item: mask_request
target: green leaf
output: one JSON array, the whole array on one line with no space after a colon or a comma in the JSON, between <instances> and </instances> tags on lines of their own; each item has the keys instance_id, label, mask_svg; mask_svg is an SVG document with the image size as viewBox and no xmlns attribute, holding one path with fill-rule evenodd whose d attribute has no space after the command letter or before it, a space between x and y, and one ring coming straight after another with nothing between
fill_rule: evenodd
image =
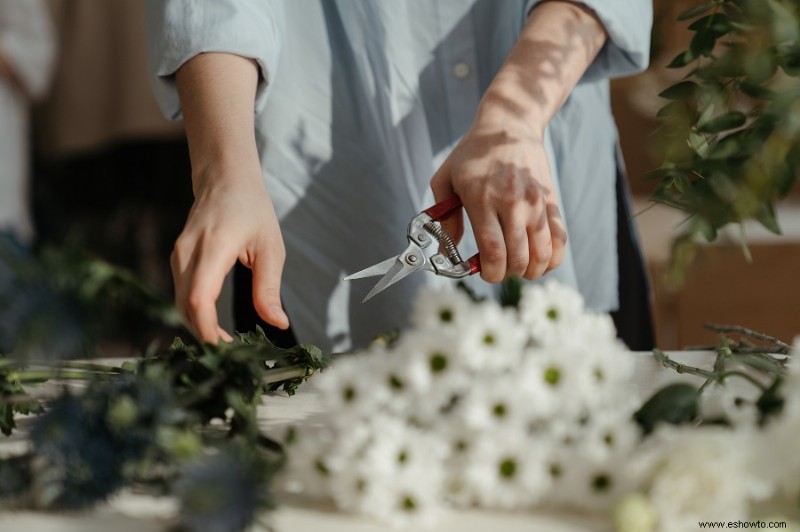
<instances>
[{"instance_id":1,"label":"green leaf","mask_svg":"<svg viewBox=\"0 0 800 532\"><path fill-rule=\"evenodd\" d=\"M502 306L507 307L517 308L521 299L523 283L519 277L513 276L503 282L502 284L500 300Z\"/></svg>"},{"instance_id":2,"label":"green leaf","mask_svg":"<svg viewBox=\"0 0 800 532\"><path fill-rule=\"evenodd\" d=\"M686 10L679 14L678 19L680 21L691 19L708 11L717 5L720 2L712 1Z\"/></svg>"},{"instance_id":3,"label":"green leaf","mask_svg":"<svg viewBox=\"0 0 800 532\"><path fill-rule=\"evenodd\" d=\"M734 137L727 137L712 145L707 155L709 159L717 160L730 158L740 153L742 147L738 139Z\"/></svg>"},{"instance_id":4,"label":"green leaf","mask_svg":"<svg viewBox=\"0 0 800 532\"><path fill-rule=\"evenodd\" d=\"M684 67L693 61L697 57L689 50L680 53L665 67L668 68L675 69Z\"/></svg>"},{"instance_id":5,"label":"green leaf","mask_svg":"<svg viewBox=\"0 0 800 532\"><path fill-rule=\"evenodd\" d=\"M730 23L730 19L724 14L716 13L714 14L704 16L694 21L688 28L693 31L701 32L708 31L712 33L717 37L723 36L728 33L733 29Z\"/></svg>"},{"instance_id":6,"label":"green leaf","mask_svg":"<svg viewBox=\"0 0 800 532\"><path fill-rule=\"evenodd\" d=\"M759 99L769 99L773 98L775 93L762 85L753 83L743 79L738 85L739 90L746 95L752 98Z\"/></svg>"},{"instance_id":7,"label":"green leaf","mask_svg":"<svg viewBox=\"0 0 800 532\"><path fill-rule=\"evenodd\" d=\"M708 151L708 142L705 136L693 132L689 134L688 143L691 148L701 157L705 157Z\"/></svg>"},{"instance_id":8,"label":"green leaf","mask_svg":"<svg viewBox=\"0 0 800 532\"><path fill-rule=\"evenodd\" d=\"M780 394L783 383L782 377L777 377L768 389L764 391L757 401L756 404L760 414L760 423L763 424L772 416L780 414L784 406L784 399L781 393Z\"/></svg>"},{"instance_id":9,"label":"green leaf","mask_svg":"<svg viewBox=\"0 0 800 532\"><path fill-rule=\"evenodd\" d=\"M658 424L665 423L676 425L693 421L697 417L699 393L695 387L686 383L675 383L666 386L653 394L634 415L634 419L646 435L651 433Z\"/></svg>"},{"instance_id":10,"label":"green leaf","mask_svg":"<svg viewBox=\"0 0 800 532\"><path fill-rule=\"evenodd\" d=\"M778 224L773 207L769 204L765 204L760 207L755 216L755 219L765 228L774 234L778 235L783 234Z\"/></svg>"},{"instance_id":11,"label":"green leaf","mask_svg":"<svg viewBox=\"0 0 800 532\"><path fill-rule=\"evenodd\" d=\"M723 131L740 127L744 125L747 119L743 112L736 111L731 111L709 120L705 123L699 124L697 130L703 133L718 133Z\"/></svg>"},{"instance_id":12,"label":"green leaf","mask_svg":"<svg viewBox=\"0 0 800 532\"><path fill-rule=\"evenodd\" d=\"M716 43L716 36L713 32L704 30L697 33L695 35L692 39L689 46L689 50L693 57L710 56Z\"/></svg>"},{"instance_id":13,"label":"green leaf","mask_svg":"<svg viewBox=\"0 0 800 532\"><path fill-rule=\"evenodd\" d=\"M685 80L671 86L659 93L659 97L672 100L683 100L692 97L699 87L698 84L693 81Z\"/></svg>"},{"instance_id":14,"label":"green leaf","mask_svg":"<svg viewBox=\"0 0 800 532\"><path fill-rule=\"evenodd\" d=\"M684 175L679 175L674 177L672 182L674 187L681 193L686 193L691 187L691 183L688 178Z\"/></svg>"}]
</instances>

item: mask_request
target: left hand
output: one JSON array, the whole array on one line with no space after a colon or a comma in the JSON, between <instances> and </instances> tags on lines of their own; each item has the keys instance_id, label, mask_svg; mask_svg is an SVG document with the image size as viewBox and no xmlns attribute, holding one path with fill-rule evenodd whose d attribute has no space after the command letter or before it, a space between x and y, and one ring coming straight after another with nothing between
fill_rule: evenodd
<instances>
[{"instance_id":1,"label":"left hand","mask_svg":"<svg viewBox=\"0 0 800 532\"><path fill-rule=\"evenodd\" d=\"M477 121L434 175L431 185L436 202L440 202L455 194L460 198L472 225L480 254L482 279L495 284L511 276L521 276L527 279L535 279L559 265L563 259L567 237L552 181L542 135L519 129L492 126ZM462 216L460 212L443 223L443 227L457 242L462 238L464 229Z\"/></svg>"}]
</instances>

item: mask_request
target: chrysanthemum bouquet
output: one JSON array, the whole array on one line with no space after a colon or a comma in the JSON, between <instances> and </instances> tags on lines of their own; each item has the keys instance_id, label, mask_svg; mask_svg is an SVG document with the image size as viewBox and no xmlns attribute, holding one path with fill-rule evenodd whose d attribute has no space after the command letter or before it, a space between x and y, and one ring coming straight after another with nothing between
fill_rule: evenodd
<instances>
[{"instance_id":1,"label":"chrysanthemum bouquet","mask_svg":"<svg viewBox=\"0 0 800 532\"><path fill-rule=\"evenodd\" d=\"M542 508L587 511L611 518L613 509L620 532L641 532L695 530L702 519L742 520L761 515L764 499L796 501L800 488L800 460L792 450L800 434L800 371L789 372L790 385L782 387L780 377L771 385L736 368L741 359L726 338L713 371L681 366L680 372L693 372L708 379L702 389L687 383L666 386L644 402L633 379L636 357L616 337L610 316L586 311L579 294L556 283L524 286L518 308L508 308L491 301L475 302L457 289L423 293L416 303L412 326L390 345L377 344L360 353L339 358L330 369L315 379L324 412L288 432L286 488L334 502L339 508L398 524L434 522L441 510L471 507L507 510ZM783 361L752 347L741 348L747 357L781 374ZM728 382L736 375L750 381L753 393L743 393ZM798 505L778 505L782 512ZM663 353L661 362L672 363Z\"/></svg>"}]
</instances>

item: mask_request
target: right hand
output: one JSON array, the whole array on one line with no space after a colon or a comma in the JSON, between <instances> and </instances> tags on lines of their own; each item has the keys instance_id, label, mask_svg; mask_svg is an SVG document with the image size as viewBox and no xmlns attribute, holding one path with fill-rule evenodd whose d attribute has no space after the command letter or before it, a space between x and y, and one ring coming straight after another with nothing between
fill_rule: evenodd
<instances>
[{"instance_id":1,"label":"right hand","mask_svg":"<svg viewBox=\"0 0 800 532\"><path fill-rule=\"evenodd\" d=\"M241 164L237 170L205 170L206 175L194 176L195 200L184 228L177 240L171 258L171 262L178 309L202 341L216 344L220 338L230 342L231 336L219 326L216 305L225 277L238 260L253 271L253 301L257 312L265 321L281 329L289 328L288 318L281 307L280 284L285 255L285 249L280 229L273 205L264 185L260 168L242 169Z\"/></svg>"}]
</instances>

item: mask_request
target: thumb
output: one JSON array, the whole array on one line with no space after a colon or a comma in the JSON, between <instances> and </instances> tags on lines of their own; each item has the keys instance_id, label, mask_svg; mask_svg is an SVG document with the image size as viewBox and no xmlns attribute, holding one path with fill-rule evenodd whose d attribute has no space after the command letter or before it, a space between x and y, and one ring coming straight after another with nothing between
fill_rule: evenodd
<instances>
[{"instance_id":1,"label":"thumb","mask_svg":"<svg viewBox=\"0 0 800 532\"><path fill-rule=\"evenodd\" d=\"M284 260L283 255L278 253L267 253L259 256L252 262L251 267L253 276L252 291L254 306L259 316L268 323L280 329L287 329L289 325L289 320L282 306L280 294L281 279Z\"/></svg>"},{"instance_id":2,"label":"thumb","mask_svg":"<svg viewBox=\"0 0 800 532\"><path fill-rule=\"evenodd\" d=\"M430 184L436 203L440 203L448 199L456 194L453 188L448 169L445 163L437 172L432 179ZM440 222L442 228L453 240L456 243L460 242L464 232L463 215L463 210L459 209L447 218Z\"/></svg>"}]
</instances>

